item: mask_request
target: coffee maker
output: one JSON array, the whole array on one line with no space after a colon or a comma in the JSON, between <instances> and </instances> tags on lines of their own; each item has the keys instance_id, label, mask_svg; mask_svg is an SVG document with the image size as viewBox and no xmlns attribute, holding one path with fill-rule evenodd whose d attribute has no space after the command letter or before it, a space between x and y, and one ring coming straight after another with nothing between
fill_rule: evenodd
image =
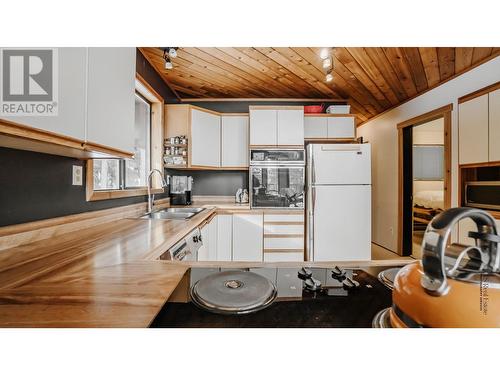
<instances>
[{"instance_id":1,"label":"coffee maker","mask_svg":"<svg viewBox=\"0 0 500 375\"><path fill-rule=\"evenodd\" d=\"M190 176L171 176L170 195L170 205L192 205L192 190L193 178Z\"/></svg>"}]
</instances>

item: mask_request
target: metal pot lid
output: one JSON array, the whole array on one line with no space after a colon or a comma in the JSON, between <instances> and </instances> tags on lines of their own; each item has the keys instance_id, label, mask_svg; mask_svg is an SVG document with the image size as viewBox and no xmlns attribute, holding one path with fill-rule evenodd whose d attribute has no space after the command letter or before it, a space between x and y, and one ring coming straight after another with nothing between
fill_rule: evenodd
<instances>
[{"instance_id":1,"label":"metal pot lid","mask_svg":"<svg viewBox=\"0 0 500 375\"><path fill-rule=\"evenodd\" d=\"M394 282L397 274L401 268L402 267L398 267L394 268L390 268L382 271L378 274L378 278L380 282L384 284L387 287L392 290L394 289Z\"/></svg>"},{"instance_id":2,"label":"metal pot lid","mask_svg":"<svg viewBox=\"0 0 500 375\"><path fill-rule=\"evenodd\" d=\"M392 328L390 321L390 312L391 308L389 307L378 312L373 319L372 324L372 328Z\"/></svg>"},{"instance_id":3,"label":"metal pot lid","mask_svg":"<svg viewBox=\"0 0 500 375\"><path fill-rule=\"evenodd\" d=\"M246 314L263 309L268 306L275 300L277 293L275 285L265 277L249 271L232 270L212 274L205 277L196 282L191 289L191 298L194 304L201 308L215 313L228 314Z\"/></svg>"}]
</instances>

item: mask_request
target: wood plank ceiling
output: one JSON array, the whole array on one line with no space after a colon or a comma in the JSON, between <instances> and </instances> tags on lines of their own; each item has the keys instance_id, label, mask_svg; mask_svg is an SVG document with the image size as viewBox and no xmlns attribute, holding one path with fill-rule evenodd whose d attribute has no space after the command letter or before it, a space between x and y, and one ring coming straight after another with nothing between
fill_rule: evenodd
<instances>
[{"instance_id":1,"label":"wood plank ceiling","mask_svg":"<svg viewBox=\"0 0 500 375\"><path fill-rule=\"evenodd\" d=\"M500 48L453 47L409 47L329 48L333 63L333 81L326 82L320 54L321 48L301 47L185 48L179 48L171 70L165 69L162 48L145 47L139 49L180 99L205 98L221 99L234 98L280 98L332 100L348 101L351 106L351 112L356 114L358 124L421 93L466 70L500 54Z\"/></svg>"}]
</instances>

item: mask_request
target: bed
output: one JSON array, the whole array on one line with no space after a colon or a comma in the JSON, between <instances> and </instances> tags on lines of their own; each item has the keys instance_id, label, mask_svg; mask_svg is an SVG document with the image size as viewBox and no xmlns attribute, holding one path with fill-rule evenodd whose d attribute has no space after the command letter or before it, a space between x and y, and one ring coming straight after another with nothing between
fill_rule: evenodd
<instances>
[{"instance_id":1,"label":"bed","mask_svg":"<svg viewBox=\"0 0 500 375\"><path fill-rule=\"evenodd\" d=\"M413 197L413 220L415 225L427 225L433 217L443 211L444 207L444 190L423 190L415 193Z\"/></svg>"}]
</instances>

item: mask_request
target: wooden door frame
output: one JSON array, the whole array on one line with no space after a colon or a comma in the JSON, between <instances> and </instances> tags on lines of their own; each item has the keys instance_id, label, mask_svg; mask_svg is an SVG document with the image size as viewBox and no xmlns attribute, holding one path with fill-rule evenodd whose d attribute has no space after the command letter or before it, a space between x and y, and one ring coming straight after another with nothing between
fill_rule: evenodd
<instances>
[{"instance_id":1,"label":"wooden door frame","mask_svg":"<svg viewBox=\"0 0 500 375\"><path fill-rule=\"evenodd\" d=\"M444 106L397 124L398 136L398 224L397 253L403 257L403 172L403 129L410 127L421 125L424 123L443 117L444 121L444 153L445 163L444 186L444 209L451 208L451 158L452 154L451 145L451 113L453 109L453 103Z\"/></svg>"}]
</instances>

